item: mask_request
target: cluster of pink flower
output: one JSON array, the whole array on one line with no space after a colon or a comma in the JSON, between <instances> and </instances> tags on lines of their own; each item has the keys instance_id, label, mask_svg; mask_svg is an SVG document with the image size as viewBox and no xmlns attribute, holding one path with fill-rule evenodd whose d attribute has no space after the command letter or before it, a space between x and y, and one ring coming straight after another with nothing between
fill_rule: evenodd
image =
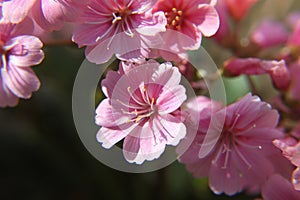
<instances>
[{"instance_id":1,"label":"cluster of pink flower","mask_svg":"<svg viewBox=\"0 0 300 200\"><path fill-rule=\"evenodd\" d=\"M97 64L107 63L114 54L120 62L118 71L109 71L101 83L103 92L106 97L97 107L95 120L97 125L101 126L96 138L104 148L109 148L123 140L123 149L125 160L139 164L159 158L165 150L166 145L177 146L178 158L195 177L208 177L211 190L217 194L224 193L231 196L243 190L253 195L261 192L263 199L300 199L300 83L297 77L300 73L300 13L292 13L286 19L286 23L269 20L264 21L246 37L240 35L240 24L250 10L259 0L135 0L17 0L5 1L1 0L0 4L2 9L0 25L1 64L0 89L0 107L15 106L18 102L18 98L30 99L32 92L39 89L40 83L30 66L37 65L43 60L42 42L36 37L44 33L60 30L65 22L70 22L76 25L71 39L81 47L86 46L85 53L88 60ZM188 100L185 87L181 83L182 74L192 83L201 81L190 64L187 51L200 49L202 36L209 37L217 44L231 51L232 55L219 69L223 76L256 75L264 74L269 75L278 94L268 103L264 102L257 96L248 94L238 101L227 106L202 95ZM252 91L259 95L253 86ZM201 87L202 92L207 89Z\"/></svg>"}]
</instances>

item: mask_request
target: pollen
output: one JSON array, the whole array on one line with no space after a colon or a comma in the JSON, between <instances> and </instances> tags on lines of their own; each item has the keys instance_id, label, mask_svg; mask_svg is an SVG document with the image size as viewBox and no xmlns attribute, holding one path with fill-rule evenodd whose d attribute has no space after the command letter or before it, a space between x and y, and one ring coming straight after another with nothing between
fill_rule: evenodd
<instances>
[{"instance_id":1,"label":"pollen","mask_svg":"<svg viewBox=\"0 0 300 200\"><path fill-rule=\"evenodd\" d=\"M172 20L172 26L175 26L176 25L176 21L174 20Z\"/></svg>"},{"instance_id":2,"label":"pollen","mask_svg":"<svg viewBox=\"0 0 300 200\"><path fill-rule=\"evenodd\" d=\"M181 30L182 28L183 20L184 16L183 15L183 11L181 10L176 9L178 8L173 7L169 12L165 12L165 15L167 19L167 23L166 28L176 30Z\"/></svg>"},{"instance_id":3,"label":"pollen","mask_svg":"<svg viewBox=\"0 0 300 200\"><path fill-rule=\"evenodd\" d=\"M135 123L138 123L143 117L142 116L138 116L135 120Z\"/></svg>"},{"instance_id":4,"label":"pollen","mask_svg":"<svg viewBox=\"0 0 300 200\"><path fill-rule=\"evenodd\" d=\"M153 97L151 100L151 105L153 105L155 101L155 99Z\"/></svg>"}]
</instances>

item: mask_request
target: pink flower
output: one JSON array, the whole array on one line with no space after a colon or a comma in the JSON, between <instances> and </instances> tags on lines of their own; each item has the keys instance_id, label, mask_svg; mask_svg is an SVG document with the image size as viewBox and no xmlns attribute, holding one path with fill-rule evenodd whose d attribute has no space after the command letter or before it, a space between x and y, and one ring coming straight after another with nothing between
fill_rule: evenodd
<instances>
[{"instance_id":1,"label":"pink flower","mask_svg":"<svg viewBox=\"0 0 300 200\"><path fill-rule=\"evenodd\" d=\"M81 1L83 0L12 0L3 3L2 7L4 20L13 23L18 23L22 21L26 16L30 16L39 26L45 30L51 31L54 30L58 30L62 28L64 21L74 22L80 13L81 9L89 0Z\"/></svg>"},{"instance_id":2,"label":"pink flower","mask_svg":"<svg viewBox=\"0 0 300 200\"><path fill-rule=\"evenodd\" d=\"M74 33L73 37L73 41L77 43L80 47L87 46L86 55L89 60L96 63L103 63L109 60L112 55L115 54L119 57L128 52L126 51L128 47L136 47L135 57L141 56L146 56L148 47L147 44L148 40L152 41L157 33L161 31L165 31L166 20L162 12L151 13L152 0L140 0L136 1L130 0L93 0L86 8L80 20L83 22Z\"/></svg>"},{"instance_id":3,"label":"pink flower","mask_svg":"<svg viewBox=\"0 0 300 200\"><path fill-rule=\"evenodd\" d=\"M253 31L250 37L251 41L255 43L257 45L262 48L266 48L271 47L278 45L282 45L286 43L288 39L289 35L289 33L283 23L269 20L265 20Z\"/></svg>"},{"instance_id":4,"label":"pink flower","mask_svg":"<svg viewBox=\"0 0 300 200\"><path fill-rule=\"evenodd\" d=\"M182 0L158 0L153 9L154 12L159 11L163 11L167 19L167 29L172 30L172 31L168 31L164 34L162 34L165 41L165 47L171 47L177 44L180 52L181 49L186 50L194 50L199 48L201 43L202 35L208 37L214 35L218 29L219 25L219 17L217 12L214 7L215 1L207 0L188 0L190 1ZM174 31L179 31L181 33L193 39L193 42L189 42L183 37L178 34L173 34Z\"/></svg>"},{"instance_id":5,"label":"pink flower","mask_svg":"<svg viewBox=\"0 0 300 200\"><path fill-rule=\"evenodd\" d=\"M258 0L242 0L244 1L236 0L224 0L225 3L228 8L229 11L232 17L237 20L241 20L243 18L247 15L249 11L252 7Z\"/></svg>"},{"instance_id":6,"label":"pink flower","mask_svg":"<svg viewBox=\"0 0 300 200\"><path fill-rule=\"evenodd\" d=\"M300 198L300 192L294 190L290 182L281 176L277 174L273 175L267 180L267 181L262 188L262 196L264 200L299 200Z\"/></svg>"},{"instance_id":7,"label":"pink flower","mask_svg":"<svg viewBox=\"0 0 300 200\"><path fill-rule=\"evenodd\" d=\"M183 86L179 85L181 76L177 68L168 63L160 64L155 61L149 61L140 65L126 64L122 63L119 72L110 71L102 83L102 89L104 93L108 98L103 100L99 105L96 111L96 124L102 126L97 134L97 140L102 143L102 147L109 148L124 138L123 149L124 156L128 162L133 162L140 164L147 160L152 160L158 158L164 151L166 145L177 145L179 141L185 136L186 130L180 111L180 107L186 98L185 90Z\"/></svg>"},{"instance_id":8,"label":"pink flower","mask_svg":"<svg viewBox=\"0 0 300 200\"><path fill-rule=\"evenodd\" d=\"M41 41L34 36L26 35L22 35L26 29L26 28L31 27L29 23L14 25L7 23L0 23L0 48L1 62L0 69L1 67L0 76L0 107L15 106L18 102L18 98L22 98L26 99L30 98L33 92L38 90L40 86L40 82L33 71L30 66L39 64L43 60L44 56L43 52L41 49L43 45Z\"/></svg>"},{"instance_id":9,"label":"pink flower","mask_svg":"<svg viewBox=\"0 0 300 200\"><path fill-rule=\"evenodd\" d=\"M274 169L271 162L267 156L278 153L272 144L272 140L282 136L282 133L275 128L278 122L278 115L277 111L271 109L269 105L263 102L256 96L252 96L248 94L240 100L220 110L213 101L211 104L214 109L200 110L200 117L197 134L192 144L186 152L179 158L180 162L186 164L186 168L196 177L209 177L209 184L214 193L219 194L223 192L228 195L232 195L246 188L260 187L269 175L273 173ZM184 141L190 139L190 134L196 125L190 125L186 122L187 130L187 135ZM193 107L197 107L196 103ZM192 107L192 113L194 112Z\"/></svg>"},{"instance_id":10,"label":"pink flower","mask_svg":"<svg viewBox=\"0 0 300 200\"><path fill-rule=\"evenodd\" d=\"M263 60L256 58L233 58L225 62L224 67L224 73L229 75L236 76L244 74L245 75L252 75L269 74L274 84L278 89L283 89L281 90L287 89L290 83L290 73L288 69L284 60L277 61L273 60Z\"/></svg>"}]
</instances>

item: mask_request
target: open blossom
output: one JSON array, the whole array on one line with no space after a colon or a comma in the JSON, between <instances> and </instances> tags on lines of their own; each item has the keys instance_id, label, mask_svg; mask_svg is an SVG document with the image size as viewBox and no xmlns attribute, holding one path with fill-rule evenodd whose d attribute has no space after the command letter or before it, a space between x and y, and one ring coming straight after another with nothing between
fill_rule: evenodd
<instances>
[{"instance_id":1,"label":"open blossom","mask_svg":"<svg viewBox=\"0 0 300 200\"><path fill-rule=\"evenodd\" d=\"M166 20L162 12L151 13L151 8L154 1L148 0L93 0L86 8L80 20L83 22L74 33L73 37L73 41L77 43L80 47L87 46L86 55L89 60L96 63L103 63L109 60L112 55L115 54L120 57L123 53L128 53L127 49L130 47L135 48L135 57L143 56L146 57L148 47L147 42L153 42L155 34L162 31L165 31Z\"/></svg>"},{"instance_id":2,"label":"open blossom","mask_svg":"<svg viewBox=\"0 0 300 200\"><path fill-rule=\"evenodd\" d=\"M119 72L110 71L102 83L103 92L108 98L103 100L99 105L96 111L96 124L102 126L97 134L97 140L102 143L102 147L109 148L124 138L123 147L123 152L125 157L128 162L133 162L140 164L147 160L152 160L158 158L164 151L166 145L177 145L180 140L185 136L186 130L180 110L180 107L186 98L185 88L179 84L181 77L177 68L168 63L160 64L155 61L149 61L143 64L135 65L122 63Z\"/></svg>"},{"instance_id":3,"label":"open blossom","mask_svg":"<svg viewBox=\"0 0 300 200\"><path fill-rule=\"evenodd\" d=\"M15 106L18 102L18 98L22 98L26 99L30 98L33 92L39 89L40 83L34 72L30 67L30 66L39 64L43 59L45 57L41 48L43 44L37 37L29 35L22 35L31 24L21 24L15 25L8 23L0 23L0 53L1 57L0 64L0 107Z\"/></svg>"},{"instance_id":4,"label":"open blossom","mask_svg":"<svg viewBox=\"0 0 300 200\"><path fill-rule=\"evenodd\" d=\"M202 35L208 37L214 35L218 29L219 25L219 17L217 12L214 7L215 1L207 0L188 0L190 1L182 0L158 0L154 6L153 11L163 11L167 19L167 29L172 30L162 34L165 41L165 46L170 48L171 52L179 52L183 50L194 50L199 48L201 43ZM173 34L173 31L177 31L194 40L191 42L184 37L179 34Z\"/></svg>"},{"instance_id":5,"label":"open blossom","mask_svg":"<svg viewBox=\"0 0 300 200\"><path fill-rule=\"evenodd\" d=\"M217 194L224 193L232 195L246 188L259 187L274 170L274 168L268 156L278 153L277 149L273 147L272 140L282 136L282 133L276 129L279 115L276 110L272 110L268 104L261 101L258 97L248 94L240 100L222 109L212 109L212 111L207 110L200 115L197 134L192 144L186 152L179 158L180 162L186 164L187 170L193 173L194 177L209 177L209 184L211 189ZM196 126L187 125L187 134L186 138L188 141L190 131ZM202 108L199 112L203 112ZM210 151L204 150L209 149Z\"/></svg>"},{"instance_id":6,"label":"open blossom","mask_svg":"<svg viewBox=\"0 0 300 200\"><path fill-rule=\"evenodd\" d=\"M25 17L30 16L42 29L50 31L54 30L58 30L62 28L64 21L74 22L77 18L81 10L89 0L81 1L83 0L12 0L4 2L2 7L3 13L3 17L4 21L8 21L12 23L18 23L22 21Z\"/></svg>"},{"instance_id":7,"label":"open blossom","mask_svg":"<svg viewBox=\"0 0 300 200\"><path fill-rule=\"evenodd\" d=\"M275 60L262 60L258 58L232 58L225 62L224 67L224 73L227 75L235 76L242 75L252 75L269 74L276 88L281 89L283 90L288 88L290 83L290 73L288 69L284 60L277 61Z\"/></svg>"}]
</instances>

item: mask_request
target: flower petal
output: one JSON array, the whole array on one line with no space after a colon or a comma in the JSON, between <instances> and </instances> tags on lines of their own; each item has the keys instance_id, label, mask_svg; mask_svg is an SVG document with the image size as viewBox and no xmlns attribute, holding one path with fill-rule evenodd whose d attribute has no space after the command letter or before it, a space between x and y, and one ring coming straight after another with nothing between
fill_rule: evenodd
<instances>
[{"instance_id":1,"label":"flower petal","mask_svg":"<svg viewBox=\"0 0 300 200\"><path fill-rule=\"evenodd\" d=\"M14 0L10 1L6 1L2 3L2 9L4 21L8 21L12 23L16 23L16 24L22 21L28 14L36 0Z\"/></svg>"},{"instance_id":2,"label":"flower petal","mask_svg":"<svg viewBox=\"0 0 300 200\"><path fill-rule=\"evenodd\" d=\"M99 105L96 110L96 114L95 120L97 125L107 127L116 127L126 123L130 119L125 115L120 112L115 111L111 104L109 99L104 99Z\"/></svg>"},{"instance_id":3,"label":"flower petal","mask_svg":"<svg viewBox=\"0 0 300 200\"><path fill-rule=\"evenodd\" d=\"M10 92L10 91L6 86L4 82L3 84L2 76L0 76L0 85L1 83L0 90L0 107L4 107L8 106L12 107L17 105L18 103L18 98Z\"/></svg>"},{"instance_id":4,"label":"flower petal","mask_svg":"<svg viewBox=\"0 0 300 200\"><path fill-rule=\"evenodd\" d=\"M127 135L124 141L123 146L123 153L126 160L131 163L136 162L137 164L141 164L145 159L146 158L142 158L138 157L138 155L140 152L141 145L140 142L140 138L136 136ZM141 128L138 125L137 129ZM135 129L134 131L136 131Z\"/></svg>"},{"instance_id":5,"label":"flower petal","mask_svg":"<svg viewBox=\"0 0 300 200\"><path fill-rule=\"evenodd\" d=\"M126 132L122 130L118 130L108 129L104 127L101 127L97 134L97 141L101 143L103 147L108 149L112 147L115 144L121 140L125 137L127 136L127 132Z\"/></svg>"},{"instance_id":6,"label":"flower petal","mask_svg":"<svg viewBox=\"0 0 300 200\"><path fill-rule=\"evenodd\" d=\"M163 88L163 92L160 95L157 100L158 110L159 114L162 115L173 112L174 111L179 108L186 99L187 97L185 92L186 92L185 88L183 86L179 85L171 88Z\"/></svg>"},{"instance_id":7,"label":"flower petal","mask_svg":"<svg viewBox=\"0 0 300 200\"><path fill-rule=\"evenodd\" d=\"M38 90L40 86L40 82L34 72L31 68L20 68L12 66L9 66L6 72L2 67L1 71L3 80L9 89L18 97L27 99L31 97L32 92L36 91Z\"/></svg>"},{"instance_id":8,"label":"flower petal","mask_svg":"<svg viewBox=\"0 0 300 200\"><path fill-rule=\"evenodd\" d=\"M292 184L287 180L281 176L277 174L273 175L269 178L269 179L264 185L262 189L262 196L264 200L284 200L282 199L296 200L300 199L300 192L297 191L292 188Z\"/></svg>"},{"instance_id":9,"label":"flower petal","mask_svg":"<svg viewBox=\"0 0 300 200\"><path fill-rule=\"evenodd\" d=\"M11 54L9 56L9 62L10 62L14 65L20 67L28 67L34 65L40 64L44 58L44 54L42 50L41 49L43 45L42 43L37 37L33 36L17 36L19 37L15 37L8 42L8 46L11 42L11 44L19 44L21 45L17 45L11 50Z\"/></svg>"},{"instance_id":10,"label":"flower petal","mask_svg":"<svg viewBox=\"0 0 300 200\"><path fill-rule=\"evenodd\" d=\"M197 27L201 32L204 36L208 37L214 35L217 31L219 27L220 23L218 14L216 10L213 6L203 4L198 6L198 10L196 15L192 18Z\"/></svg>"}]
</instances>

